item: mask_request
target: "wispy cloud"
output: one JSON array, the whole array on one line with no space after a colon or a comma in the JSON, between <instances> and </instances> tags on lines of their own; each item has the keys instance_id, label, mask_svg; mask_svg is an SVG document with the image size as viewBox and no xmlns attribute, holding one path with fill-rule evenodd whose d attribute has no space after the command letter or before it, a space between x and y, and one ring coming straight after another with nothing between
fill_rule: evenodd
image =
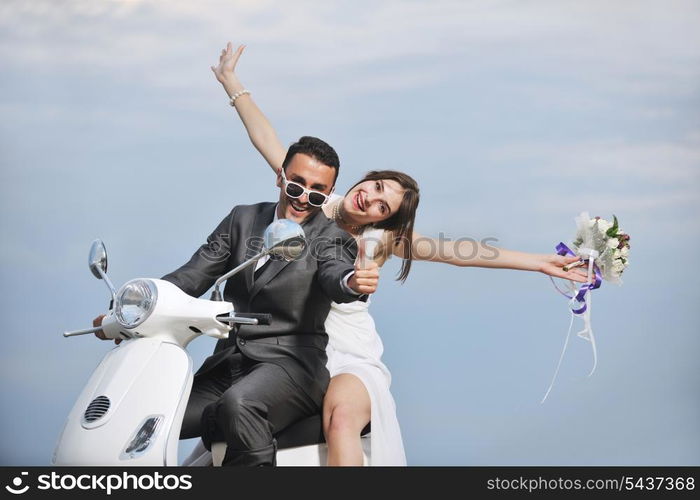
<instances>
[{"instance_id":1,"label":"wispy cloud","mask_svg":"<svg viewBox=\"0 0 700 500\"><path fill-rule=\"evenodd\" d=\"M493 161L511 163L528 162L528 175L567 177L568 178L590 176L604 182L612 180L643 180L663 185L680 184L685 187L700 186L700 132L696 131L674 141L658 141L632 142L628 140L598 140L570 143L536 143L532 142L503 145L496 150L491 151L490 156Z\"/></svg>"},{"instance_id":2,"label":"wispy cloud","mask_svg":"<svg viewBox=\"0 0 700 500\"><path fill-rule=\"evenodd\" d=\"M668 402L668 387L679 388L678 400L688 402L688 380L694 380L696 332L692 312L697 294L681 265L656 273L656 255L681 255L698 238L686 228L697 223L700 149L697 115L700 75L700 5L696 1L566 0L344 1L34 0L4 0L0 2L0 206L3 306L7 334L1 373L15 373L3 392L4 442L13 443L12 433L27 436L23 456L0 452L0 462L44 463L73 396L107 346L55 340L63 329L78 327L105 307L104 292L84 268L86 245L95 235L104 238L113 257L112 277L116 284L136 275L159 275L181 264L231 204L255 202L275 194L269 170L256 155L208 68L227 39L250 46L240 65L241 77L286 140L310 130L330 139L345 159L341 183L347 187L361 171L380 166L408 171L422 183L418 230L433 236L496 236L503 247L544 252L574 229L572 217L584 209L605 216L615 212L634 239L634 261L655 268L631 267L629 285L611 302L598 300L596 322L607 358L596 375L600 389L583 393L577 407L561 399L549 410L556 420L578 407L590 425L565 447L557 435L545 443L530 436L548 436L549 418L532 425L521 441L493 445L505 427L517 429L523 412L500 402L523 401L517 385L498 383L499 402L474 384L477 394L465 392L459 370L470 358L469 374L499 372L504 380L517 380L519 368L501 354L538 357L534 342L516 343L559 328L556 310L527 311L539 320L529 325L518 312L536 299L533 275L416 264L405 287L389 283L399 263L393 258L383 272L385 286L372 307L386 347L412 462L514 461L528 453L526 460L565 463L575 454L604 461L591 432L600 431L623 459L697 463L697 449L678 459L697 439L696 412ZM451 397L447 414L474 416L474 395L488 412L496 408L503 417L478 430L483 443L478 456L454 446L436 448L436 443L474 443L474 426L429 427L435 413L411 383L425 331L455 355L419 382ZM657 413L635 411L645 404L687 419L686 428L670 425L665 447L637 448L638 436L624 431L625 415L639 415L639 428L659 426ZM639 362L660 349L639 333L644 325L662 325L664 344L678 350L657 365ZM609 399L604 419L595 421L601 394L623 373L632 373L627 397ZM36 363L39 344L55 359L84 361L62 372L56 363ZM47 424L38 435L22 413L44 414ZM658 396L647 389L663 370L670 374ZM41 382L59 374L64 387L59 393ZM608 347L618 349L621 372L604 370L615 363ZM211 343L192 347L198 361L208 355ZM45 321L26 324L39 307ZM651 277L655 286L632 286Z\"/></svg>"},{"instance_id":3,"label":"wispy cloud","mask_svg":"<svg viewBox=\"0 0 700 500\"><path fill-rule=\"evenodd\" d=\"M27 2L9 1L0 6L2 38L0 57L4 63L52 70L61 67L99 74L112 71L115 65L157 86L174 87L196 86L197 78L186 79L175 69L183 64L204 66L215 61L215 50L230 38L260 49L255 73L277 81L300 74L321 76L318 87L349 79L361 85L364 78L374 78L389 85L421 85L433 78L447 79L462 71L466 74L487 70L529 71L547 66L549 78L557 74L605 92L651 94L667 91L686 94L698 91L700 33L695 28L700 17L700 4L684 0L660 3L651 1L525 2L479 0L475 1L407 2L281 2L263 1L207 2L208 9L190 1ZM402 71L381 73L381 66L391 61L414 62L402 65ZM347 85L346 92L358 90ZM155 64L159 72L150 71Z\"/></svg>"}]
</instances>

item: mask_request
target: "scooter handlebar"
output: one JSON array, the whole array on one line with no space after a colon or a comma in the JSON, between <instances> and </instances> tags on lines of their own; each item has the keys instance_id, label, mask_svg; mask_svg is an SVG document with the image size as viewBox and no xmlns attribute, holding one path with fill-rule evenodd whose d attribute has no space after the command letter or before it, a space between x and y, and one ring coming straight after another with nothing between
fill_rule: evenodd
<instances>
[{"instance_id":1,"label":"scooter handlebar","mask_svg":"<svg viewBox=\"0 0 700 500\"><path fill-rule=\"evenodd\" d=\"M110 339L122 339L126 337L120 333L120 326L113 314L111 312L103 318L101 325L90 328L62 333L64 337L69 337L88 334L101 330L104 332L105 340Z\"/></svg>"},{"instance_id":2,"label":"scooter handlebar","mask_svg":"<svg viewBox=\"0 0 700 500\"><path fill-rule=\"evenodd\" d=\"M244 313L236 312L234 316L238 317L256 319L258 320L258 325L270 325L272 317L270 313Z\"/></svg>"},{"instance_id":3,"label":"scooter handlebar","mask_svg":"<svg viewBox=\"0 0 700 500\"><path fill-rule=\"evenodd\" d=\"M67 332L64 332L63 335L65 337L69 337L74 336L83 335L96 332L97 331L102 329L102 326L96 326L98 327L94 327L86 329Z\"/></svg>"},{"instance_id":4,"label":"scooter handlebar","mask_svg":"<svg viewBox=\"0 0 700 500\"><path fill-rule=\"evenodd\" d=\"M224 322L242 325L270 325L271 321L271 314L265 313L242 313L234 312L231 316L223 317L217 317L218 320Z\"/></svg>"}]
</instances>

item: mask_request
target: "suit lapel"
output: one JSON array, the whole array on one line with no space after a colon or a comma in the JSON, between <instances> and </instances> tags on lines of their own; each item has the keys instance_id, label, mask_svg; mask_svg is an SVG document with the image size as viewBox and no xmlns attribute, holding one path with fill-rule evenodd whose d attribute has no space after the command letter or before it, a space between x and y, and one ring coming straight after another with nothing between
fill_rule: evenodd
<instances>
[{"instance_id":1,"label":"suit lapel","mask_svg":"<svg viewBox=\"0 0 700 500\"><path fill-rule=\"evenodd\" d=\"M262 250L263 246L263 235L266 228L273 220L275 207L277 206L274 202L262 208L257 214L253 222L249 240L246 245L246 251L245 260L252 258ZM254 263L243 271L245 281L249 294L252 298L254 284L253 276L256 265Z\"/></svg>"},{"instance_id":2,"label":"suit lapel","mask_svg":"<svg viewBox=\"0 0 700 500\"><path fill-rule=\"evenodd\" d=\"M252 283L252 288L250 288L250 300L252 300L259 291L287 266L291 262L281 259L277 260L276 258L270 261L260 275L257 280L253 281L254 266L250 266L250 279ZM320 211L302 224L307 242L307 245L310 245L317 232L320 224L326 218L321 209ZM265 224L260 234L262 235L266 226ZM269 222L273 221L271 217ZM260 247L262 249L262 242Z\"/></svg>"},{"instance_id":3,"label":"suit lapel","mask_svg":"<svg viewBox=\"0 0 700 500\"><path fill-rule=\"evenodd\" d=\"M260 275L254 282L250 294L250 300L252 300L263 287L270 281L285 267L289 264L289 262L281 259L279 260L275 259L268 262L265 268Z\"/></svg>"}]
</instances>

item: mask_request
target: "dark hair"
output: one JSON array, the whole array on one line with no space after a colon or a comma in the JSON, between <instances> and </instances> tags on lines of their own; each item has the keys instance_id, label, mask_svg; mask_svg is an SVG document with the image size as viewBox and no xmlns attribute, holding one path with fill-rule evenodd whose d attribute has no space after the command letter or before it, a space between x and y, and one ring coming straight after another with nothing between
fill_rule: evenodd
<instances>
[{"instance_id":1,"label":"dark hair","mask_svg":"<svg viewBox=\"0 0 700 500\"><path fill-rule=\"evenodd\" d=\"M297 153L301 153L311 157L323 164L333 168L335 171L334 184L337 179L339 171L340 163L339 158L336 152L329 144L318 138L310 136L303 136L296 142L291 145L288 150L285 158L283 162L282 167L285 171L288 164Z\"/></svg>"},{"instance_id":2,"label":"dark hair","mask_svg":"<svg viewBox=\"0 0 700 500\"><path fill-rule=\"evenodd\" d=\"M373 227L393 232L393 245L403 243L403 262L397 280L404 282L409 274L413 258L412 249L414 224L416 212L419 202L419 190L417 182L410 176L404 173L392 170L369 171L362 179L350 188L348 192L361 183L366 181L379 180L395 180L405 191L399 208L390 218L372 224Z\"/></svg>"}]
</instances>

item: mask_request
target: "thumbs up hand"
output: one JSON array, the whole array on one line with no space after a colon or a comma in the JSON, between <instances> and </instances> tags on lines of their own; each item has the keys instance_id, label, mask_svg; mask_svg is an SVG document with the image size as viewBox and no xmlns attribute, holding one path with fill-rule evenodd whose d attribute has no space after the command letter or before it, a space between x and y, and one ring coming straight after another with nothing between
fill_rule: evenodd
<instances>
[{"instance_id":1,"label":"thumbs up hand","mask_svg":"<svg viewBox=\"0 0 700 500\"><path fill-rule=\"evenodd\" d=\"M360 294L370 294L375 292L377 288L379 277L379 267L375 261L371 258L367 257L366 252L366 240L361 238L358 243L358 252L355 264L355 271L348 281L348 285L351 289Z\"/></svg>"}]
</instances>

